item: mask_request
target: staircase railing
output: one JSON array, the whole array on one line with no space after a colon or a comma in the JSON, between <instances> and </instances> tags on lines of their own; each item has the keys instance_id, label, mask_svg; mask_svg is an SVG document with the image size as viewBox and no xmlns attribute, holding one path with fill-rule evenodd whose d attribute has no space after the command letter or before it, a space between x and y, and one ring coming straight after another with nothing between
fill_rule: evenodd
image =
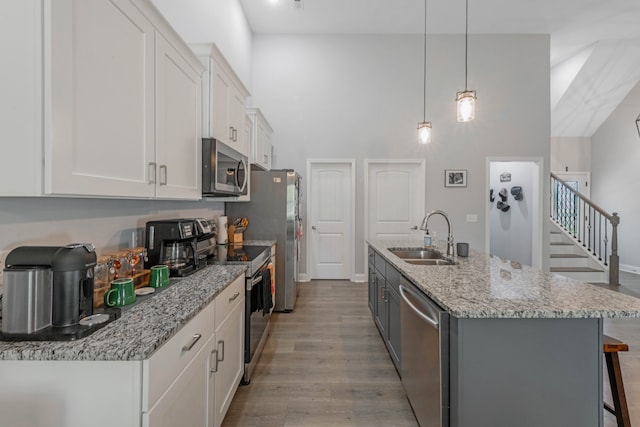
<instances>
[{"instance_id":1,"label":"staircase railing","mask_svg":"<svg viewBox=\"0 0 640 427\"><path fill-rule=\"evenodd\" d=\"M576 239L590 253L609 268L609 284L619 284L619 264L617 230L620 220L619 216L615 212L611 214L598 206L556 175L551 172L550 201L551 210L550 216L557 224Z\"/></svg>"}]
</instances>

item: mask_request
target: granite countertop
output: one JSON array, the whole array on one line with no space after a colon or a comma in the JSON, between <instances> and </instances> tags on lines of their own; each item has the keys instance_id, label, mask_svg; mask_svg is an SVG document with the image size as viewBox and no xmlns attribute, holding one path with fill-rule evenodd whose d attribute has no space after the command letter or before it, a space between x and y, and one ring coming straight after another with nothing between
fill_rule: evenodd
<instances>
[{"instance_id":1,"label":"granite countertop","mask_svg":"<svg viewBox=\"0 0 640 427\"><path fill-rule=\"evenodd\" d=\"M399 241L366 241L369 245L400 271L403 275L454 317L463 318L604 318L625 317L640 318L640 299L555 274L546 273L531 267L470 249L470 257L456 257L457 265L445 266L424 266L408 264L390 252L388 248L413 248L422 246L422 241Z\"/></svg>"},{"instance_id":2,"label":"granite countertop","mask_svg":"<svg viewBox=\"0 0 640 427\"><path fill-rule=\"evenodd\" d=\"M150 357L152 353L173 336L183 326L194 317L224 289L246 270L246 265L213 265L182 279L155 295L143 298L148 299L122 311L122 316L89 336L75 341L50 341L0 342L0 360L86 360L119 361L142 360Z\"/></svg>"}]
</instances>

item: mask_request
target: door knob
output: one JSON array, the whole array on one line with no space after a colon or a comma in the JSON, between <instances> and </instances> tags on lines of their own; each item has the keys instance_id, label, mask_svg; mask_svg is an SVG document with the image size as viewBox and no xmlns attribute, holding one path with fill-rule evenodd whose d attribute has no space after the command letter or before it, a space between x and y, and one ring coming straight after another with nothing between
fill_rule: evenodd
<instances>
[{"instance_id":1,"label":"door knob","mask_svg":"<svg viewBox=\"0 0 640 427\"><path fill-rule=\"evenodd\" d=\"M317 230L317 228L314 224L314 226L312 226L312 230L315 230L313 231Z\"/></svg>"}]
</instances>

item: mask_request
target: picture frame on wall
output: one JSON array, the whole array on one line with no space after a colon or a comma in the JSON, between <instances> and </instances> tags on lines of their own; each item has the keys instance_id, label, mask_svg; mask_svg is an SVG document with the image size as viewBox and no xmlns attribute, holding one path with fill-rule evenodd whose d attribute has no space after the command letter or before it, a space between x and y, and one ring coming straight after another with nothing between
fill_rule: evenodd
<instances>
[{"instance_id":1,"label":"picture frame on wall","mask_svg":"<svg viewBox=\"0 0 640 427\"><path fill-rule=\"evenodd\" d=\"M449 170L445 170L445 187L467 187L467 170L455 169L451 169Z\"/></svg>"}]
</instances>

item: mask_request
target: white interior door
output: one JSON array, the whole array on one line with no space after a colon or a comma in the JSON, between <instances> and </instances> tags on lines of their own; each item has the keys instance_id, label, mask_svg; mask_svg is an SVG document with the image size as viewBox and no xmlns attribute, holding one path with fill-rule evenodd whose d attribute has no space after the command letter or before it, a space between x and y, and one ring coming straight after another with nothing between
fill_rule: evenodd
<instances>
[{"instance_id":1,"label":"white interior door","mask_svg":"<svg viewBox=\"0 0 640 427\"><path fill-rule=\"evenodd\" d=\"M353 225L355 209L353 195L355 165L353 161L337 162L310 161L309 165L308 230L308 246L310 279L351 279L352 268L354 256L353 251Z\"/></svg>"},{"instance_id":2,"label":"white interior door","mask_svg":"<svg viewBox=\"0 0 640 427\"><path fill-rule=\"evenodd\" d=\"M365 160L366 188L365 212L367 227L367 238L372 240L389 239L402 239L413 238L419 240L423 232L418 229L425 212L425 160Z\"/></svg>"}]
</instances>

